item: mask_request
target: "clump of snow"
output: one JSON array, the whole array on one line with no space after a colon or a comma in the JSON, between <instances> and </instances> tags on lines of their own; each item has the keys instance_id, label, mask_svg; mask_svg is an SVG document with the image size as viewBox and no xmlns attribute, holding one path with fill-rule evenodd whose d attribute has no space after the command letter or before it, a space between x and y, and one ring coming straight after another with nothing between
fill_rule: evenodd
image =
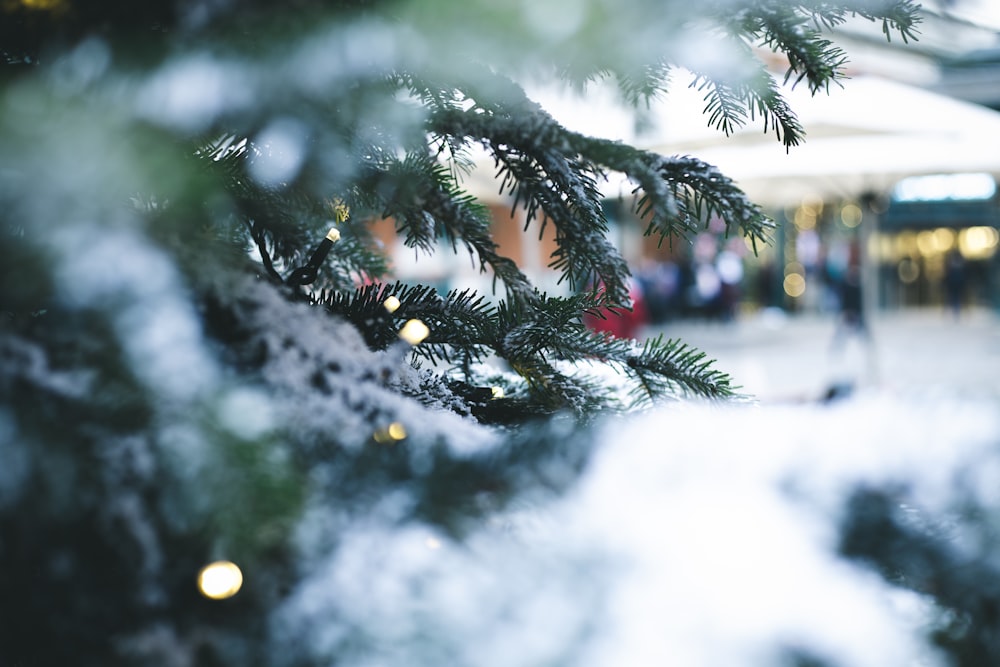
<instances>
[{"instance_id":1,"label":"clump of snow","mask_svg":"<svg viewBox=\"0 0 1000 667\"><path fill-rule=\"evenodd\" d=\"M171 61L148 79L139 90L135 111L138 115L177 129L195 131L205 128L222 113L243 107L250 102L252 93L248 90L250 81L245 68L238 63L222 61L204 53L197 53L189 56Z\"/></svg>"},{"instance_id":2,"label":"clump of snow","mask_svg":"<svg viewBox=\"0 0 1000 667\"><path fill-rule=\"evenodd\" d=\"M308 128L293 119L283 118L274 121L261 131L255 139L258 151L248 168L251 176L266 187L279 187L294 180L306 159L308 151Z\"/></svg>"},{"instance_id":3,"label":"clump of snow","mask_svg":"<svg viewBox=\"0 0 1000 667\"><path fill-rule=\"evenodd\" d=\"M228 391L222 396L218 410L218 419L220 424L234 435L244 440L253 440L261 438L275 427L275 421L272 407L266 394L261 390L244 387L237 387Z\"/></svg>"},{"instance_id":4,"label":"clump of snow","mask_svg":"<svg viewBox=\"0 0 1000 667\"><path fill-rule=\"evenodd\" d=\"M803 647L833 664L856 665L908 664L931 655L919 642L920 619L899 608L905 596L838 555L838 530L847 497L857 487L906 485L923 506L945 511L955 498L957 472L1000 453L1000 420L989 406L957 405L949 401L915 405L876 395L833 406L685 406L640 418L623 429L607 432L605 444L569 506L577 525L595 549L609 550L623 564L611 592L595 659L584 664L650 664L671 659L686 665L775 664L779 649Z\"/></svg>"},{"instance_id":5,"label":"clump of snow","mask_svg":"<svg viewBox=\"0 0 1000 667\"><path fill-rule=\"evenodd\" d=\"M66 304L76 308L106 309L111 313L120 344L129 356L133 367L151 389L170 399L190 400L213 386L216 379L216 367L203 345L201 325L171 257L140 232L126 226L118 227L82 223L68 225L49 241L61 256L56 272L61 298Z\"/></svg>"},{"instance_id":6,"label":"clump of snow","mask_svg":"<svg viewBox=\"0 0 1000 667\"><path fill-rule=\"evenodd\" d=\"M336 659L337 664L480 665L782 665L792 654L850 667L942 663L925 638L934 608L924 597L896 588L839 552L840 530L851 491L866 487L903 488L923 512L947 513L966 500L969 474L978 480L972 491L996 513L996 490L986 490L999 468L1000 417L993 403L861 393L832 405L683 404L604 423L591 464L567 495L542 497L490 517L461 538L449 538L431 524L399 521L407 501L397 497L395 509L354 517L316 504L299 528L306 577L271 617L272 644L282 647L273 664Z\"/></svg>"},{"instance_id":7,"label":"clump of snow","mask_svg":"<svg viewBox=\"0 0 1000 667\"><path fill-rule=\"evenodd\" d=\"M275 286L249 278L230 288L239 294L231 302L249 337L240 346L262 357L259 373L268 390L275 422L284 425L297 443L332 443L352 450L369 443L375 430L397 422L404 426L408 440L423 444L441 442L455 451L473 451L496 444L498 435L467 417L448 410L447 390L439 385L431 385L435 397L431 405L400 395L398 388L406 386L413 394L421 381L431 383L407 362L409 348L404 345L380 352L370 350L354 326L308 305L289 301Z\"/></svg>"}]
</instances>

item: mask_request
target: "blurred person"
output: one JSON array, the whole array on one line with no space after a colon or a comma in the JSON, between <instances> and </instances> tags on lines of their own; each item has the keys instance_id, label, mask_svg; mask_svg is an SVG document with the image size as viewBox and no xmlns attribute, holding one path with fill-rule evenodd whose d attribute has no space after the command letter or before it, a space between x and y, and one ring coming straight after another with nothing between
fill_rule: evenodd
<instances>
[{"instance_id":1,"label":"blurred person","mask_svg":"<svg viewBox=\"0 0 1000 667\"><path fill-rule=\"evenodd\" d=\"M583 316L583 324L593 331L610 333L617 338L637 338L640 331L649 321L645 300L640 283L631 276L628 281L630 309L618 308L613 311L607 308L600 309L599 313L595 314L585 312ZM599 285L598 290L603 291L604 285Z\"/></svg>"},{"instance_id":2,"label":"blurred person","mask_svg":"<svg viewBox=\"0 0 1000 667\"><path fill-rule=\"evenodd\" d=\"M743 259L733 248L731 243L718 254L715 264L715 268L721 284L720 289L720 316L725 321L731 321L736 318L741 298L741 288L744 275Z\"/></svg>"},{"instance_id":3,"label":"blurred person","mask_svg":"<svg viewBox=\"0 0 1000 667\"><path fill-rule=\"evenodd\" d=\"M874 355L873 342L865 315L863 283L860 256L860 245L856 242L851 243L848 264L839 282L838 289L838 312L830 347L832 376L824 400L831 400L851 394L864 373L866 366L869 373L873 372ZM861 345L860 356L848 355L847 343L852 337Z\"/></svg>"},{"instance_id":4,"label":"blurred person","mask_svg":"<svg viewBox=\"0 0 1000 667\"><path fill-rule=\"evenodd\" d=\"M682 281L681 268L675 263L671 261L650 261L645 263L637 274L637 278L650 324L661 324L675 317L679 308L679 295Z\"/></svg>"},{"instance_id":5,"label":"blurred person","mask_svg":"<svg viewBox=\"0 0 1000 667\"><path fill-rule=\"evenodd\" d=\"M722 299L722 281L719 275L714 262L697 262L690 266L686 277L684 294L685 310L690 316L714 319L720 316Z\"/></svg>"},{"instance_id":6,"label":"blurred person","mask_svg":"<svg viewBox=\"0 0 1000 667\"><path fill-rule=\"evenodd\" d=\"M954 248L948 252L945 261L944 285L945 291L946 307L955 319L959 318L963 304L966 281L965 261L958 249Z\"/></svg>"},{"instance_id":7,"label":"blurred person","mask_svg":"<svg viewBox=\"0 0 1000 667\"><path fill-rule=\"evenodd\" d=\"M701 316L712 319L717 312L721 293L721 282L715 267L715 261L718 251L717 236L708 232L702 232L696 236L693 242L690 262L687 268L684 297L687 312L693 316ZM709 225L716 224L714 220Z\"/></svg>"},{"instance_id":8,"label":"blurred person","mask_svg":"<svg viewBox=\"0 0 1000 667\"><path fill-rule=\"evenodd\" d=\"M823 273L824 291L823 308L824 312L839 312L841 296L840 292L850 260L850 244L844 240L833 240L829 245L824 254L823 263Z\"/></svg>"},{"instance_id":9,"label":"blurred person","mask_svg":"<svg viewBox=\"0 0 1000 667\"><path fill-rule=\"evenodd\" d=\"M835 351L841 348L849 335L856 335L866 342L870 336L864 314L863 291L860 262L853 256L851 261L840 280L838 292L838 315L835 327L833 342L833 347Z\"/></svg>"}]
</instances>

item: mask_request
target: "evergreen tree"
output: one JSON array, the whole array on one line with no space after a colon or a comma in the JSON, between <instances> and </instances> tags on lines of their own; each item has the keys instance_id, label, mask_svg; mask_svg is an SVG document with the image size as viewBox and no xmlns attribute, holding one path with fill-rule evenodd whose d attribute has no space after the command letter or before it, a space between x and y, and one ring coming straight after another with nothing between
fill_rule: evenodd
<instances>
[{"instance_id":1,"label":"evergreen tree","mask_svg":"<svg viewBox=\"0 0 1000 667\"><path fill-rule=\"evenodd\" d=\"M27 1L0 3L0 269L2 276L0 347L0 665L383 664L398 658L362 614L330 617L305 648L295 619L317 579L340 577L323 555L349 552L347 529L393 527L400 535L458 542L501 510L567 490L592 456L594 418L671 399L736 398L733 380L681 340L621 340L585 328L582 313L628 307L628 267L609 240L600 183L618 173L635 185L634 211L663 243L679 243L718 217L730 232L766 244L773 224L723 173L693 156L665 156L566 130L523 92L526 80L559 80L577 88L608 81L636 109L675 86L695 86L704 94L706 122L724 132L755 122L791 150L806 138L761 55L780 53L789 63L783 75L820 95L843 76L847 56L824 35L852 16L882 24L887 38L913 38L919 16L912 0L743 0L532 3L360 0L109 2ZM564 296L542 293L492 238L490 211L462 188L479 150L491 156L501 193L540 225L553 227L558 248L550 264L570 288ZM495 294L460 288L446 294L393 281L370 224L389 219L406 246L426 255L442 241L494 279ZM194 586L200 567L214 560L237 561L250 584L231 600L215 601ZM474 664L451 654L446 630L431 622L399 631L421 646L409 664ZM844 553L870 556L871 502ZM574 664L570 653L546 664Z\"/></svg>"}]
</instances>

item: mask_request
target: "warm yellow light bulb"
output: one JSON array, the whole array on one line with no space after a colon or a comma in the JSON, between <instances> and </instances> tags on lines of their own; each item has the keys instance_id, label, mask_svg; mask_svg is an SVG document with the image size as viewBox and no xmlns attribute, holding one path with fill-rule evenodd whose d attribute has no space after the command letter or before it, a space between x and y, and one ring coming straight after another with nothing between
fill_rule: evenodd
<instances>
[{"instance_id":1,"label":"warm yellow light bulb","mask_svg":"<svg viewBox=\"0 0 1000 667\"><path fill-rule=\"evenodd\" d=\"M386 427L377 429L372 436L375 442L382 444L392 444L406 438L407 434L404 426L399 422L393 422Z\"/></svg>"},{"instance_id":2,"label":"warm yellow light bulb","mask_svg":"<svg viewBox=\"0 0 1000 667\"><path fill-rule=\"evenodd\" d=\"M237 565L229 561L216 561L205 566L199 573L197 582L200 592L209 599L220 600L234 596L242 588L243 578L241 570Z\"/></svg>"},{"instance_id":3,"label":"warm yellow light bulb","mask_svg":"<svg viewBox=\"0 0 1000 667\"><path fill-rule=\"evenodd\" d=\"M65 9L63 0L21 0L21 5L28 9L33 10L52 11Z\"/></svg>"},{"instance_id":4,"label":"warm yellow light bulb","mask_svg":"<svg viewBox=\"0 0 1000 667\"><path fill-rule=\"evenodd\" d=\"M389 296L383 303L383 307L390 313L394 312L400 307L401 303L396 296Z\"/></svg>"},{"instance_id":5,"label":"warm yellow light bulb","mask_svg":"<svg viewBox=\"0 0 1000 667\"><path fill-rule=\"evenodd\" d=\"M405 323L399 333L399 337L407 342L411 345L417 345L423 341L429 334L429 328L421 321L417 319L411 319Z\"/></svg>"},{"instance_id":6,"label":"warm yellow light bulb","mask_svg":"<svg viewBox=\"0 0 1000 667\"><path fill-rule=\"evenodd\" d=\"M504 397L504 391L502 387L497 386L493 386L491 390L492 390L492 399L499 399Z\"/></svg>"},{"instance_id":7,"label":"warm yellow light bulb","mask_svg":"<svg viewBox=\"0 0 1000 667\"><path fill-rule=\"evenodd\" d=\"M327 239L335 243L340 240L341 236L339 231L336 227L332 227L328 232L326 236Z\"/></svg>"}]
</instances>

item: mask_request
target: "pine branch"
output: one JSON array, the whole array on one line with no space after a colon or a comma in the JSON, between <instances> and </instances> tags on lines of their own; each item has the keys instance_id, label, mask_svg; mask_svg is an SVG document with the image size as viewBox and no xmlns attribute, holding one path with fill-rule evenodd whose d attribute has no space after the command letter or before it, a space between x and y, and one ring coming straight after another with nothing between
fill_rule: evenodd
<instances>
[{"instance_id":1,"label":"pine branch","mask_svg":"<svg viewBox=\"0 0 1000 667\"><path fill-rule=\"evenodd\" d=\"M309 243L309 230L301 224L297 211L315 210L317 200L307 194L293 189L280 190L261 186L248 174L248 167L255 158L255 149L251 142L234 134L226 134L196 147L194 153L204 171L220 181L234 204L239 218L257 227L253 240L259 245L262 240L267 248L271 259L282 263L293 264L301 261Z\"/></svg>"},{"instance_id":2,"label":"pine branch","mask_svg":"<svg viewBox=\"0 0 1000 667\"><path fill-rule=\"evenodd\" d=\"M544 115L540 122L546 133L545 143L560 150L561 166L604 177L606 169L623 173L638 183L643 193L636 208L641 217L649 216L650 224L647 233L659 233L662 239L692 233L706 222L709 215L718 215L730 225L738 225L754 244L766 240L773 223L727 178L712 167L692 158L665 158L611 141L595 139L566 130ZM623 278L629 274L617 252L608 248L601 195L593 179L577 185L576 195L589 198L587 206L567 211L545 169L525 155L517 155L507 147L518 130L510 120L483 113L453 111L434 115L429 123L437 133L464 136L489 137L489 146L501 164L502 172L517 185L503 184L521 197L529 196L529 215L533 206L564 212L562 217L552 219L559 230L557 238L561 246L552 265L577 284L586 284L596 277L607 287L611 302L624 303L628 297ZM574 262L589 269L573 271ZM550 163L556 159L549 148Z\"/></svg>"},{"instance_id":3,"label":"pine branch","mask_svg":"<svg viewBox=\"0 0 1000 667\"><path fill-rule=\"evenodd\" d=\"M398 282L393 284L374 283L363 286L350 293L324 290L314 299L314 303L326 309L329 313L339 315L352 322L360 330L370 348L382 351L398 341L398 331L408 319L420 319L430 328L430 335L422 344L414 349L415 354L432 362L443 361L449 363L458 356L465 364L484 358L493 328L494 308L471 290L453 291L442 297L431 286L408 286ZM399 306L390 312L385 305L390 296L399 300Z\"/></svg>"},{"instance_id":4,"label":"pine branch","mask_svg":"<svg viewBox=\"0 0 1000 667\"><path fill-rule=\"evenodd\" d=\"M778 140L788 147L799 145L804 139L805 132L795 115L778 91L775 83L765 68L761 65L756 68L755 75L734 83L729 83L698 73L690 85L702 92L706 104L704 111L708 116L708 122L729 135L748 121L760 116L764 124L764 130L773 129Z\"/></svg>"},{"instance_id":5,"label":"pine branch","mask_svg":"<svg viewBox=\"0 0 1000 667\"><path fill-rule=\"evenodd\" d=\"M600 280L614 299L623 303L627 296L625 279L629 271L620 255L607 238L608 229L597 180L604 175L597 164L575 151L569 142L574 135L561 126L537 105L524 98L505 106L493 99L467 111L450 110L431 113L428 122L429 130L437 135L459 137L481 142L495 157L501 192L513 194L514 206L525 205L527 223L537 218L541 224L540 234L549 223L556 229L557 248L550 266L560 273L560 281L567 280L574 286L580 286Z\"/></svg>"},{"instance_id":6,"label":"pine branch","mask_svg":"<svg viewBox=\"0 0 1000 667\"><path fill-rule=\"evenodd\" d=\"M492 350L519 371L536 394L553 404L579 405L586 380L567 374L554 364L599 358L633 375L643 396L677 392L708 396L732 395L727 378L702 365L699 356L673 341L659 342L636 355L631 342L606 338L586 330L578 318L584 309L598 307L591 297L556 300L537 294L512 261L497 254L487 211L459 188L460 177L470 167L469 146L479 142L494 154L502 191L544 229L553 224L557 245L550 265L575 287L599 283L604 287L603 307L626 303L628 267L607 239L608 230L599 183L611 171L624 174L637 185L636 213L649 224L645 232L668 240L693 234L715 216L725 221L728 233L737 228L754 243L765 242L774 224L728 179L708 164L686 156L667 158L608 141L597 140L566 130L524 94L520 86L495 73L472 80L464 78L473 70L467 69L453 80L443 81L399 70L386 75L382 92L405 89L427 112L425 141L385 137L366 141L358 153L362 167L346 187L354 201L393 219L407 246L431 252L442 239L457 252L459 243L505 284L508 300L492 313L470 292L453 292L443 299L427 288L410 291L397 285L402 308L387 318L380 303L392 293L383 288L357 293L353 300L337 302L327 292L319 301L352 317L376 347L391 344L401 317L419 317L431 326L432 335L415 353L432 361L473 360ZM786 79L805 80L814 94L842 75L844 53L821 35L821 28L837 25L851 13L881 17L906 37L913 26L912 4L901 1L867 14L853 3L789 3L761 0L730 16L721 12L724 37L742 50L750 66L732 81L698 70L691 85L703 92L708 122L728 133L758 117L788 148L802 142L804 131L764 67L750 51L750 40L789 57ZM309 207L295 186L267 193L245 176L246 163L254 158L253 145L229 140L205 152L229 172L236 192L247 188L246 197L264 212L248 226L266 264L285 259L283 242L305 228L294 216ZM615 77L625 100L638 105L667 87L672 65L663 59L638 67L564 71L565 76Z\"/></svg>"},{"instance_id":7,"label":"pine branch","mask_svg":"<svg viewBox=\"0 0 1000 667\"><path fill-rule=\"evenodd\" d=\"M705 354L675 340L664 341L662 336L647 341L638 354L635 340L617 338L585 328L574 315L582 310L592 310L602 306L599 295L586 293L563 299L548 298L543 301L539 314L500 307L498 319L509 326L498 354L507 359L520 373L522 367L535 368L534 358L574 361L590 360L610 365L636 383L633 394L637 392L645 402L684 396L696 396L706 398L726 398L734 396L730 378L725 374L712 368ZM573 396L563 396L564 400L570 401Z\"/></svg>"},{"instance_id":8,"label":"pine branch","mask_svg":"<svg viewBox=\"0 0 1000 667\"><path fill-rule=\"evenodd\" d=\"M622 407L619 401L606 384L583 373L570 374L562 372L542 356L520 358L510 363L511 367L525 379L529 393L531 403L539 405L545 411L552 413L569 412L584 420L593 418L605 411Z\"/></svg>"},{"instance_id":9,"label":"pine branch","mask_svg":"<svg viewBox=\"0 0 1000 667\"><path fill-rule=\"evenodd\" d=\"M659 234L661 240L688 236L706 225L710 217L717 216L725 222L727 235L736 227L756 247L758 242L767 243L774 224L733 182L714 167L696 158L685 156L666 157L609 140L596 139L573 133L567 133L566 141L572 148L607 170L622 173L638 185L637 192L642 192L636 203L636 211L640 218L649 220L646 234Z\"/></svg>"},{"instance_id":10,"label":"pine branch","mask_svg":"<svg viewBox=\"0 0 1000 667\"><path fill-rule=\"evenodd\" d=\"M737 187L714 167L692 157L676 156L671 158L656 157L651 162L660 178L671 187L671 200L678 203L678 212L673 216L668 209L665 216L662 206L656 206L647 189L637 204L637 212L643 217L648 214L650 220L647 234L657 232L663 238L665 234L672 232L671 221L678 219L689 221L684 229L691 229L694 221L706 221L715 215L725 222L727 236L734 226L738 227L742 235L750 240L756 252L757 243L770 243L770 232L775 228L775 223Z\"/></svg>"},{"instance_id":11,"label":"pine branch","mask_svg":"<svg viewBox=\"0 0 1000 667\"><path fill-rule=\"evenodd\" d=\"M434 363L460 363L468 381L471 364L481 362L492 354L507 362L523 379L532 402L548 411L568 409L581 416L600 410L627 408L608 386L576 366L581 362L607 364L633 382L632 394L640 393L644 402L687 396L721 398L733 395L728 376L712 369L702 354L675 341L650 341L638 352L635 341L616 338L586 329L580 315L610 306L602 292L582 292L565 298L540 295L529 301L501 301L495 308L471 291L453 291L443 297L427 286L408 286L397 284L370 284L350 293L322 292L313 303L354 323L372 349L382 350L398 343L398 332L404 322L415 317L428 325L431 333L425 341L413 349L414 355ZM391 296L397 298L400 305L390 313L384 305Z\"/></svg>"},{"instance_id":12,"label":"pine branch","mask_svg":"<svg viewBox=\"0 0 1000 667\"><path fill-rule=\"evenodd\" d=\"M454 84L445 84L433 81L425 77L420 77L411 72L394 72L391 79L400 89L408 91L412 95L425 107L433 112L463 109L470 101L466 94ZM469 145L463 139L449 135L430 135L429 140L433 155L447 164L451 178L455 183L459 183L475 169L475 161L470 154Z\"/></svg>"},{"instance_id":13,"label":"pine branch","mask_svg":"<svg viewBox=\"0 0 1000 667\"><path fill-rule=\"evenodd\" d=\"M332 289L349 290L355 288L357 284L382 278L388 271L386 254L378 249L364 220L349 220L337 226L341 236L329 258L321 268L318 283Z\"/></svg>"},{"instance_id":14,"label":"pine branch","mask_svg":"<svg viewBox=\"0 0 1000 667\"><path fill-rule=\"evenodd\" d=\"M303 264L308 258L310 250L332 225L334 214L331 203L336 197L316 197L307 186L292 184L281 188L267 187L256 182L247 171L256 151L252 143L232 133L202 144L194 152L203 169L221 180L225 189L236 206L235 214L245 227L249 239L258 250L265 273L274 281L284 281L282 270ZM383 276L386 271L385 255L374 250L375 244L362 214L337 225L340 236L336 252L332 253L320 269L319 284L340 289L352 289L360 278Z\"/></svg>"},{"instance_id":15,"label":"pine branch","mask_svg":"<svg viewBox=\"0 0 1000 667\"><path fill-rule=\"evenodd\" d=\"M667 89L673 69L668 63L658 62L646 66L635 72L628 72L618 73L616 80L625 102L634 108L647 104Z\"/></svg>"},{"instance_id":16,"label":"pine branch","mask_svg":"<svg viewBox=\"0 0 1000 667\"><path fill-rule=\"evenodd\" d=\"M382 216L394 219L406 245L429 253L434 250L437 239L442 238L457 252L459 242L479 261L480 270L491 269L495 278L502 282L510 298L529 298L533 290L529 280L511 259L500 255L490 233L491 218L489 210L458 188L452 174L430 155L411 153L402 160L387 157L380 164L370 164L367 178L363 179L360 186L372 193L382 208Z\"/></svg>"},{"instance_id":17,"label":"pine branch","mask_svg":"<svg viewBox=\"0 0 1000 667\"><path fill-rule=\"evenodd\" d=\"M578 405L579 399L575 392L581 386L579 377L569 382L562 373L557 381L549 382L544 374L553 371L552 361L571 362L592 361L609 365L640 385L649 401L688 395L710 398L733 396L728 376L710 368L710 362L703 362L704 355L675 341L654 340L646 343L642 351L637 354L635 341L617 338L587 329L580 320L579 313L607 307L608 303L600 293L586 292L563 298L545 297L530 306L502 304L498 307L497 318L502 336L498 339L497 354L508 361L514 369L526 377L534 390L545 394L549 402L557 397L566 405ZM594 392L598 403L606 408L618 402L605 388ZM587 407L595 405L592 399Z\"/></svg>"},{"instance_id":18,"label":"pine branch","mask_svg":"<svg viewBox=\"0 0 1000 667\"><path fill-rule=\"evenodd\" d=\"M857 16L873 22L881 22L883 33L886 37L887 41L891 41L893 33L899 34L905 44L916 39L919 32L918 27L922 21L919 4L911 0L843 0L833 3L828 0L812 0L808 2L796 3L810 14L815 23L828 28L843 24L848 17Z\"/></svg>"},{"instance_id":19,"label":"pine branch","mask_svg":"<svg viewBox=\"0 0 1000 667\"><path fill-rule=\"evenodd\" d=\"M841 14L799 13L797 8L786 3L770 3L761 5L752 15L748 15L740 27L741 32L759 40L762 45L776 52L783 52L790 62L785 77L786 82L795 76L795 84L805 79L812 93L827 89L830 82L841 76L847 59L844 51L822 36L820 28L841 22L843 18Z\"/></svg>"},{"instance_id":20,"label":"pine branch","mask_svg":"<svg viewBox=\"0 0 1000 667\"><path fill-rule=\"evenodd\" d=\"M627 267L617 251L607 239L608 227L601 202L602 196L597 184L598 173L587 160L548 150L540 143L536 151L510 150L506 142L491 145L499 167L498 172L514 197L513 206L524 205L527 213L526 222L539 218L541 235L549 222L555 227L556 248L549 265L574 287L601 281L616 298L624 300L627 292L623 278L628 275Z\"/></svg>"},{"instance_id":21,"label":"pine branch","mask_svg":"<svg viewBox=\"0 0 1000 667\"><path fill-rule=\"evenodd\" d=\"M665 340L662 334L656 338L645 341L641 354L625 357L624 362L637 380L641 393L637 398L639 402L650 402L666 394L678 394L716 399L734 397L736 388L728 375L711 367L714 362L703 353L675 339Z\"/></svg>"},{"instance_id":22,"label":"pine branch","mask_svg":"<svg viewBox=\"0 0 1000 667\"><path fill-rule=\"evenodd\" d=\"M766 68L752 53L750 42L786 56L789 63L783 81L795 80L793 85L804 80L813 94L826 90L843 76L847 58L845 52L822 35L822 31L841 25L851 16L858 16L872 21L881 20L887 41L895 31L905 41L916 38L916 28L920 21L918 6L911 0L880 0L874 3L863 0L834 3L823 1L790 3L783 0L761 0L745 6L734 14L729 3L721 3L717 9L717 19L727 32L727 46L743 53L742 62L755 65L751 70L731 79L724 79L693 67L697 77L691 85L704 92L709 123L728 134L757 116L763 119L765 130L771 129L787 148L803 142L804 133L793 112L780 95Z\"/></svg>"}]
</instances>

